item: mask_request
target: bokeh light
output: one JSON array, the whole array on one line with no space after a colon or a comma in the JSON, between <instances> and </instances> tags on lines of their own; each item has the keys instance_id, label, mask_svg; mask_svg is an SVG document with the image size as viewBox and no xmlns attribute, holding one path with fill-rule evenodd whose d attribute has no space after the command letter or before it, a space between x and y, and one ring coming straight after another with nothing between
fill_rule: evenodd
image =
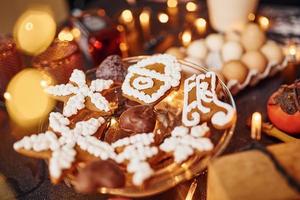
<instances>
[{"instance_id":1,"label":"bokeh light","mask_svg":"<svg viewBox=\"0 0 300 200\"><path fill-rule=\"evenodd\" d=\"M176 0L169 0L167 1L167 5L169 8L173 8L177 7L178 3L178 1Z\"/></svg>"},{"instance_id":2,"label":"bokeh light","mask_svg":"<svg viewBox=\"0 0 300 200\"><path fill-rule=\"evenodd\" d=\"M17 21L14 27L14 38L16 42L19 49L30 55L36 55L44 51L52 42L55 36L56 30L56 24L52 16L49 12L45 11L37 10L28 10L21 15Z\"/></svg>"},{"instance_id":3,"label":"bokeh light","mask_svg":"<svg viewBox=\"0 0 300 200\"><path fill-rule=\"evenodd\" d=\"M258 20L258 22L260 26L263 30L267 30L269 27L269 23L270 23L268 18L264 16L260 16Z\"/></svg>"},{"instance_id":4,"label":"bokeh light","mask_svg":"<svg viewBox=\"0 0 300 200\"><path fill-rule=\"evenodd\" d=\"M131 11L127 9L125 10L121 13L121 21L126 22L124 23L129 23L133 21L133 15Z\"/></svg>"},{"instance_id":5,"label":"bokeh light","mask_svg":"<svg viewBox=\"0 0 300 200\"><path fill-rule=\"evenodd\" d=\"M169 16L165 13L159 13L158 16L158 20L162 23L167 23L169 19Z\"/></svg>"},{"instance_id":6,"label":"bokeh light","mask_svg":"<svg viewBox=\"0 0 300 200\"><path fill-rule=\"evenodd\" d=\"M186 10L190 12L193 12L197 10L197 5L193 2L188 2L186 5Z\"/></svg>"},{"instance_id":7,"label":"bokeh light","mask_svg":"<svg viewBox=\"0 0 300 200\"><path fill-rule=\"evenodd\" d=\"M181 38L182 42L182 43L184 46L188 46L190 43L192 39L192 34L190 30L185 30L182 34Z\"/></svg>"},{"instance_id":8,"label":"bokeh light","mask_svg":"<svg viewBox=\"0 0 300 200\"><path fill-rule=\"evenodd\" d=\"M58 35L58 39L61 41L72 41L74 40L74 36L73 36L72 32L67 29L63 29Z\"/></svg>"},{"instance_id":9,"label":"bokeh light","mask_svg":"<svg viewBox=\"0 0 300 200\"><path fill-rule=\"evenodd\" d=\"M22 127L30 128L38 125L41 121L45 120L49 113L54 107L56 101L50 97L45 91L45 89L48 85L53 84L52 78L47 74L39 70L31 68L27 68L18 73L10 82L4 95L6 107L10 117L17 124Z\"/></svg>"}]
</instances>

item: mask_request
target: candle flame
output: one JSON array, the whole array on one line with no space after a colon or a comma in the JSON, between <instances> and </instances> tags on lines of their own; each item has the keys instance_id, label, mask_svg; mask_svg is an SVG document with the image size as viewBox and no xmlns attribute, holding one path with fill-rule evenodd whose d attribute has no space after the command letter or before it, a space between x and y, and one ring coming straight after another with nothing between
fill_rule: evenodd
<instances>
[{"instance_id":1,"label":"candle flame","mask_svg":"<svg viewBox=\"0 0 300 200\"><path fill-rule=\"evenodd\" d=\"M194 24L196 27L199 33L201 33L205 32L207 22L206 21L204 18L198 18L194 23Z\"/></svg>"},{"instance_id":2,"label":"candle flame","mask_svg":"<svg viewBox=\"0 0 300 200\"><path fill-rule=\"evenodd\" d=\"M143 25L149 25L150 19L150 12L148 10L144 10L144 12L143 10L139 17L140 23Z\"/></svg>"},{"instance_id":3,"label":"candle flame","mask_svg":"<svg viewBox=\"0 0 300 200\"><path fill-rule=\"evenodd\" d=\"M261 138L261 131L262 121L262 117L260 113L259 112L255 112L252 114L251 127L251 138L253 139L260 140Z\"/></svg>"}]
</instances>

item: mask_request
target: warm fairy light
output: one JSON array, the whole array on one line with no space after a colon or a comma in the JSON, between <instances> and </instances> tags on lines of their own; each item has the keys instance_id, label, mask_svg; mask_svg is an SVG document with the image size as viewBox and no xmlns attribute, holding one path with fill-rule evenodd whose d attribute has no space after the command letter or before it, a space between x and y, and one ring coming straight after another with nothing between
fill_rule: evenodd
<instances>
[{"instance_id":1,"label":"warm fairy light","mask_svg":"<svg viewBox=\"0 0 300 200\"><path fill-rule=\"evenodd\" d=\"M267 30L269 27L269 19L268 18L264 16L260 16L258 20L258 22L260 26L263 30Z\"/></svg>"},{"instance_id":2,"label":"warm fairy light","mask_svg":"<svg viewBox=\"0 0 300 200\"><path fill-rule=\"evenodd\" d=\"M248 16L248 20L250 21L254 21L255 19L255 14L253 13L249 13Z\"/></svg>"},{"instance_id":3,"label":"warm fairy light","mask_svg":"<svg viewBox=\"0 0 300 200\"><path fill-rule=\"evenodd\" d=\"M131 11L127 9L125 10L121 13L121 19L124 21L122 22L129 23L133 21L133 16Z\"/></svg>"},{"instance_id":4,"label":"warm fairy light","mask_svg":"<svg viewBox=\"0 0 300 200\"><path fill-rule=\"evenodd\" d=\"M58 35L58 39L61 41L72 41L74 38L73 34L68 30L62 30Z\"/></svg>"},{"instance_id":5,"label":"warm fairy light","mask_svg":"<svg viewBox=\"0 0 300 200\"><path fill-rule=\"evenodd\" d=\"M169 8L173 8L177 7L178 3L178 1L176 0L167 0L167 5Z\"/></svg>"},{"instance_id":6,"label":"warm fairy light","mask_svg":"<svg viewBox=\"0 0 300 200\"><path fill-rule=\"evenodd\" d=\"M297 48L296 45L293 44L289 46L288 49L288 54L292 56L295 56L297 52Z\"/></svg>"},{"instance_id":7,"label":"warm fairy light","mask_svg":"<svg viewBox=\"0 0 300 200\"><path fill-rule=\"evenodd\" d=\"M145 27L148 26L149 26L150 20L150 11L148 10L143 10L139 16L139 18L141 25Z\"/></svg>"},{"instance_id":8,"label":"warm fairy light","mask_svg":"<svg viewBox=\"0 0 300 200\"><path fill-rule=\"evenodd\" d=\"M10 93L9 92L5 92L3 96L5 100L8 100L6 101L11 100L12 97Z\"/></svg>"},{"instance_id":9,"label":"warm fairy light","mask_svg":"<svg viewBox=\"0 0 300 200\"><path fill-rule=\"evenodd\" d=\"M158 16L159 21L162 23L167 23L169 19L169 16L165 13L160 13Z\"/></svg>"},{"instance_id":10,"label":"warm fairy light","mask_svg":"<svg viewBox=\"0 0 300 200\"><path fill-rule=\"evenodd\" d=\"M190 43L192 38L192 34L190 30L187 30L183 32L181 37L182 43L184 46L188 46Z\"/></svg>"},{"instance_id":11,"label":"warm fairy light","mask_svg":"<svg viewBox=\"0 0 300 200\"><path fill-rule=\"evenodd\" d=\"M15 42L16 41L18 48L30 55L36 55L42 52L47 49L52 42L55 36L56 32L56 24L52 15L52 14L45 10L34 10L30 9L25 12L18 18L17 22L14 27L13 34Z\"/></svg>"},{"instance_id":12,"label":"warm fairy light","mask_svg":"<svg viewBox=\"0 0 300 200\"><path fill-rule=\"evenodd\" d=\"M196 19L194 24L196 27L198 32L200 33L204 33L206 29L206 25L207 23L205 19L203 18L200 18Z\"/></svg>"},{"instance_id":13,"label":"warm fairy light","mask_svg":"<svg viewBox=\"0 0 300 200\"><path fill-rule=\"evenodd\" d=\"M251 138L256 140L260 140L261 138L261 131L262 121L262 117L260 113L259 112L255 112L252 114L251 125Z\"/></svg>"},{"instance_id":14,"label":"warm fairy light","mask_svg":"<svg viewBox=\"0 0 300 200\"><path fill-rule=\"evenodd\" d=\"M197 5L193 2L188 2L186 5L186 10L190 12L193 12L197 10Z\"/></svg>"},{"instance_id":15,"label":"warm fairy light","mask_svg":"<svg viewBox=\"0 0 300 200\"><path fill-rule=\"evenodd\" d=\"M77 28L73 28L71 31L72 34L74 38L79 38L81 34L80 30Z\"/></svg>"}]
</instances>

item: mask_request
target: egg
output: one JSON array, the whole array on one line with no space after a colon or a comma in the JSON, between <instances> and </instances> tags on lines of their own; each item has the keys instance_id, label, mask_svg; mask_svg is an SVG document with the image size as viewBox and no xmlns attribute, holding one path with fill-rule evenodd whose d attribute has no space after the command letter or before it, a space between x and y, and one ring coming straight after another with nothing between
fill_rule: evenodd
<instances>
[{"instance_id":1,"label":"egg","mask_svg":"<svg viewBox=\"0 0 300 200\"><path fill-rule=\"evenodd\" d=\"M208 50L206 46L205 41L202 39L198 40L193 41L188 47L187 50L187 55L190 57L192 57L200 59L204 59L206 57Z\"/></svg>"},{"instance_id":2,"label":"egg","mask_svg":"<svg viewBox=\"0 0 300 200\"><path fill-rule=\"evenodd\" d=\"M273 64L280 64L282 61L284 57L282 49L275 41L273 41L270 40L266 42L261 49L261 51L268 60L268 62L272 63Z\"/></svg>"},{"instance_id":3,"label":"egg","mask_svg":"<svg viewBox=\"0 0 300 200\"><path fill-rule=\"evenodd\" d=\"M232 80L236 80L240 83L242 83L244 82L246 78L248 73L248 69L247 68L242 62L237 60L233 60L233 61L226 62L223 67L221 73L222 71L222 74L225 78L227 81Z\"/></svg>"},{"instance_id":4,"label":"egg","mask_svg":"<svg viewBox=\"0 0 300 200\"><path fill-rule=\"evenodd\" d=\"M218 52L210 52L207 56L205 61L208 68L218 69L216 70L218 70L222 68L223 62L221 56L222 55Z\"/></svg>"},{"instance_id":5,"label":"egg","mask_svg":"<svg viewBox=\"0 0 300 200\"><path fill-rule=\"evenodd\" d=\"M248 51L243 55L241 59L244 64L250 69L254 69L261 73L264 72L265 69L267 64L267 60L263 54L261 52L257 51Z\"/></svg>"},{"instance_id":6,"label":"egg","mask_svg":"<svg viewBox=\"0 0 300 200\"><path fill-rule=\"evenodd\" d=\"M242 32L241 37L241 42L244 48L248 51L258 50L264 44L266 40L266 37L264 32L257 24L253 23L248 23L245 28Z\"/></svg>"},{"instance_id":7,"label":"egg","mask_svg":"<svg viewBox=\"0 0 300 200\"><path fill-rule=\"evenodd\" d=\"M220 51L224 42L224 36L222 34L218 34L214 33L209 35L208 35L205 40L205 42L207 46L210 51Z\"/></svg>"},{"instance_id":8,"label":"egg","mask_svg":"<svg viewBox=\"0 0 300 200\"><path fill-rule=\"evenodd\" d=\"M186 55L185 53L185 49L184 48L176 47L171 47L164 53L174 56L179 59L183 59Z\"/></svg>"},{"instance_id":9,"label":"egg","mask_svg":"<svg viewBox=\"0 0 300 200\"><path fill-rule=\"evenodd\" d=\"M234 41L227 41L223 46L221 51L222 55L222 58L224 62L226 62L232 60L239 60L241 57L243 53L243 49L242 45L238 42Z\"/></svg>"},{"instance_id":10,"label":"egg","mask_svg":"<svg viewBox=\"0 0 300 200\"><path fill-rule=\"evenodd\" d=\"M234 41L239 42L241 38L241 36L239 32L235 31L229 31L225 33L225 40L228 41Z\"/></svg>"}]
</instances>

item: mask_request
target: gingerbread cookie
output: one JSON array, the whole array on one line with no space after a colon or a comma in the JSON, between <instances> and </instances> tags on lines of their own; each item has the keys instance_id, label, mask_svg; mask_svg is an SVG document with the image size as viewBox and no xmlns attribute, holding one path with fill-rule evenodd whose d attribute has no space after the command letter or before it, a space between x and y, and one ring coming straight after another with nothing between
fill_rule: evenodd
<instances>
[{"instance_id":1,"label":"gingerbread cookie","mask_svg":"<svg viewBox=\"0 0 300 200\"><path fill-rule=\"evenodd\" d=\"M142 104L151 104L156 103L160 99L165 96L168 91L172 88L179 86L181 77L181 68L178 62L175 57L165 54L159 54L142 60L128 68L128 73L122 85L122 89L123 95L131 100L138 102Z\"/></svg>"},{"instance_id":2,"label":"gingerbread cookie","mask_svg":"<svg viewBox=\"0 0 300 200\"><path fill-rule=\"evenodd\" d=\"M64 116L69 117L73 115L78 113L78 111L86 107L91 110L99 112L103 112L103 114L111 113L113 109L117 106L107 101L105 97L101 93L102 91L110 88L113 83L113 80L108 80L98 79L94 80L89 84L87 83L85 75L83 71L75 69L71 75L69 80L70 82L66 84L62 84L54 86L49 86L46 90L46 92L53 96L53 97L57 99L65 102L63 112Z\"/></svg>"},{"instance_id":3,"label":"gingerbread cookie","mask_svg":"<svg viewBox=\"0 0 300 200\"><path fill-rule=\"evenodd\" d=\"M172 153L174 158L175 163L179 164L186 160L192 155L194 154L196 150L200 152L209 151L213 149L213 144L210 140L209 138L205 137L205 136L210 130L206 123L203 124L198 126L195 126L189 129L189 128L183 126L179 126L175 127L171 133L170 137L165 139L164 141L159 147L161 151Z\"/></svg>"},{"instance_id":4,"label":"gingerbread cookie","mask_svg":"<svg viewBox=\"0 0 300 200\"><path fill-rule=\"evenodd\" d=\"M234 108L230 105L226 103L219 100L217 94L216 95L217 77L214 72L208 72L205 74L193 75L185 80L184 85L183 112L182 110L182 122L184 125L189 127L198 125L202 122L210 121L215 128L220 129L224 129L230 126L233 121L235 117L235 112Z\"/></svg>"},{"instance_id":5,"label":"gingerbread cookie","mask_svg":"<svg viewBox=\"0 0 300 200\"><path fill-rule=\"evenodd\" d=\"M95 118L90 118L89 120L77 122L73 128L70 128L70 121L61 114L56 112L51 112L49 118L49 130L44 133L40 133L36 135L26 136L14 144L14 149L18 152L35 157L39 157L44 158L43 153L47 151L51 152L49 160L49 171L52 181L56 184L61 177L64 171L71 168L76 159L76 146L94 156L105 160L115 157L114 149L108 144L95 138L93 135L101 126L105 121L103 117Z\"/></svg>"}]
</instances>

